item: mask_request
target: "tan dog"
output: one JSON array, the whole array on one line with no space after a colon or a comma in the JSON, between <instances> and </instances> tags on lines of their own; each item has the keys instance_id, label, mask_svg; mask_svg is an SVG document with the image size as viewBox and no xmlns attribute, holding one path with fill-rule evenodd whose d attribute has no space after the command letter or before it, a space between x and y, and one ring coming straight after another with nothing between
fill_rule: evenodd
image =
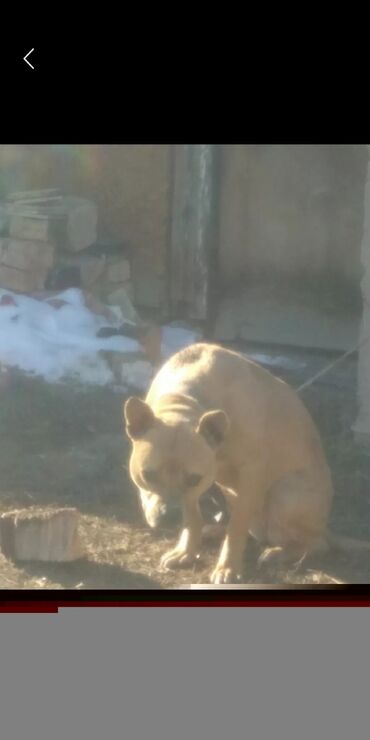
<instances>
[{"instance_id":1,"label":"tan dog","mask_svg":"<svg viewBox=\"0 0 370 740\"><path fill-rule=\"evenodd\" d=\"M133 443L129 474L139 489L146 520L153 527L161 510L172 501L180 502L183 513L183 529L177 546L161 559L165 568L191 565L199 553L202 527L199 498L216 481L222 488L230 509L230 519L217 565L210 580L217 584L233 582L241 577L244 554L248 533L271 548L264 553L279 552L297 560L308 553L326 549L328 543L369 549L370 545L328 535L327 524L333 494L331 476L316 428L308 412L295 392L286 384L240 354L213 345L195 344L173 356L159 371L152 383L145 402L135 397L128 399L124 408L127 433Z\"/></svg>"}]
</instances>

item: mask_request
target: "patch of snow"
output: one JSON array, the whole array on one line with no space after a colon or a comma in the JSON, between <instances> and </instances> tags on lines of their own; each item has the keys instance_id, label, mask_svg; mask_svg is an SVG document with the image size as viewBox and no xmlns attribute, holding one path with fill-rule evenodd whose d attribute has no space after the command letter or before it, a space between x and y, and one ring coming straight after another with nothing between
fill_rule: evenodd
<instances>
[{"instance_id":1,"label":"patch of snow","mask_svg":"<svg viewBox=\"0 0 370 740\"><path fill-rule=\"evenodd\" d=\"M0 364L18 368L26 373L41 377L48 382L56 382L68 379L75 379L82 383L103 385L113 382L112 372L103 357L98 354L102 351L135 352L140 351L140 345L133 339L122 337L98 338L95 333L108 323L103 317L97 316L86 308L82 291L73 288L62 292L52 299L65 302L59 308L55 308L48 300L37 300L28 296L15 294L8 290L0 289Z\"/></svg>"},{"instance_id":2,"label":"patch of snow","mask_svg":"<svg viewBox=\"0 0 370 740\"><path fill-rule=\"evenodd\" d=\"M119 308L115 311L116 318L109 322L104 318L91 312L85 305L83 292L78 289L69 289L47 298L37 299L0 288L0 365L17 368L28 374L38 376L51 383L73 380L83 384L114 385L116 379L101 352L136 353L141 351L141 345L135 340L121 336L102 338L96 336L100 328L110 326L118 327L126 320ZM167 326L162 328L162 352L164 360L181 349L201 339L198 333L182 327ZM145 392L153 377L153 366L147 361L122 362L122 385Z\"/></svg>"}]
</instances>

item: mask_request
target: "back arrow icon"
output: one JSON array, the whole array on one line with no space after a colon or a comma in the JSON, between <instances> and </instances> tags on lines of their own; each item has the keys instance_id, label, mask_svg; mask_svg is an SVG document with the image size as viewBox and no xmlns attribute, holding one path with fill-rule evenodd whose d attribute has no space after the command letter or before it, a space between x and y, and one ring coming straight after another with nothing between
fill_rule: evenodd
<instances>
[{"instance_id":1,"label":"back arrow icon","mask_svg":"<svg viewBox=\"0 0 370 740\"><path fill-rule=\"evenodd\" d=\"M34 51L34 48L32 48L25 56L23 59L33 70L34 68L34 67L28 60L29 55Z\"/></svg>"}]
</instances>

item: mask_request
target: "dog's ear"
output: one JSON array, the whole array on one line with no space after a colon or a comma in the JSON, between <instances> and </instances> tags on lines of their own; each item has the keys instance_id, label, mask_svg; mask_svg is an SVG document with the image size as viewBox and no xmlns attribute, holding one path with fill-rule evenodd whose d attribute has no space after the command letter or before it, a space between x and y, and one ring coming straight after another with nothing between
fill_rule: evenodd
<instances>
[{"instance_id":1,"label":"dog's ear","mask_svg":"<svg viewBox=\"0 0 370 740\"><path fill-rule=\"evenodd\" d=\"M226 414L221 410L216 410L214 411L206 412L200 419L197 432L203 436L211 447L216 448L222 443L229 429L229 420Z\"/></svg>"},{"instance_id":2,"label":"dog's ear","mask_svg":"<svg viewBox=\"0 0 370 740\"><path fill-rule=\"evenodd\" d=\"M127 435L133 440L139 439L145 435L148 430L152 427L155 421L155 416L149 405L137 397L133 396L126 401L124 405L124 417Z\"/></svg>"}]
</instances>

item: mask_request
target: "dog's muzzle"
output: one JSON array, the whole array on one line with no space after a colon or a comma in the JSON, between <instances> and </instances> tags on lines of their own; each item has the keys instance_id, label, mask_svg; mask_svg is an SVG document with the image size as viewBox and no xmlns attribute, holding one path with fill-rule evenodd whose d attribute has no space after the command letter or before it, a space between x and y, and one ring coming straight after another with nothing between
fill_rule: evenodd
<instances>
[{"instance_id":1,"label":"dog's muzzle","mask_svg":"<svg viewBox=\"0 0 370 740\"><path fill-rule=\"evenodd\" d=\"M181 521L181 509L179 503L174 499L166 502L156 494L140 490L140 496L141 504L145 518L149 526L154 529L179 524ZM204 494L200 500L200 507L203 519L205 523L213 524L216 522L223 522L228 519L228 513L226 503L223 496L215 484Z\"/></svg>"},{"instance_id":2,"label":"dog's muzzle","mask_svg":"<svg viewBox=\"0 0 370 740\"><path fill-rule=\"evenodd\" d=\"M144 491L140 491L141 504L145 518L149 526L154 529L156 528L169 526L169 525L178 523L181 519L181 510L179 506L173 503L165 503L160 497L155 494L151 494Z\"/></svg>"}]
</instances>

